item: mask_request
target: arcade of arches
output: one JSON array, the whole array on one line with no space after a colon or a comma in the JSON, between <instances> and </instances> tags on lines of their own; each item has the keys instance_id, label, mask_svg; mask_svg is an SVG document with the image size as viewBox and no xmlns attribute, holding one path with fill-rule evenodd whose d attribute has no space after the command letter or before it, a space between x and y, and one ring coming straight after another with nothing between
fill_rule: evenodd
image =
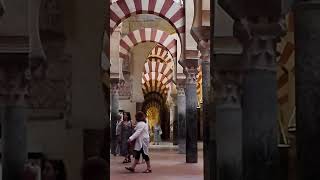
<instances>
[{"instance_id":1,"label":"arcade of arches","mask_svg":"<svg viewBox=\"0 0 320 180\"><path fill-rule=\"evenodd\" d=\"M152 146L151 151L155 173L149 178L158 179L168 178L172 174L173 179L236 180L309 180L319 179L320 145L316 143L320 136L320 112L317 108L320 100L320 68L318 63L320 55L320 23L320 0L314 0L123 0L98 1L56 0L0 0L0 63L1 173L2 180L21 179L26 160L34 160L49 159L64 165L67 179L72 180L81 179L80 173L83 161L94 156L99 156L107 160L110 167L107 171L113 179L145 177L137 174L123 176L117 157L109 156L116 151L116 122L120 111L130 112L132 118L137 111L143 111L147 116L151 130L158 123L162 130L160 146ZM168 167L161 166L166 158Z\"/></svg>"}]
</instances>

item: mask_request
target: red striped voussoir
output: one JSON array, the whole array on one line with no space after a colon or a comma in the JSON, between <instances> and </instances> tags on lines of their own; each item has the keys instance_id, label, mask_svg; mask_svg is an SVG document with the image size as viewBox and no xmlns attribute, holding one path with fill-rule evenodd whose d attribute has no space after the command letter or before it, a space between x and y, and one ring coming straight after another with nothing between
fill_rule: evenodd
<instances>
[{"instance_id":1,"label":"red striped voussoir","mask_svg":"<svg viewBox=\"0 0 320 180\"><path fill-rule=\"evenodd\" d=\"M139 44L139 43L150 42L154 42L160 44L165 47L166 47L173 57L176 57L177 51L177 42L175 38L168 33L161 30L156 29L152 28L145 28L137 30L131 32L125 36L121 38L120 43L120 58L124 60L128 60L129 58L129 53L133 47Z\"/></svg>"},{"instance_id":2,"label":"red striped voussoir","mask_svg":"<svg viewBox=\"0 0 320 180\"><path fill-rule=\"evenodd\" d=\"M153 93L151 92L156 92L163 95L166 95L167 91L168 93L169 87L168 85L164 85L164 84L158 81L153 80L149 80L151 81L148 81L142 85L142 90L144 94Z\"/></svg>"},{"instance_id":3,"label":"red striped voussoir","mask_svg":"<svg viewBox=\"0 0 320 180\"><path fill-rule=\"evenodd\" d=\"M138 14L153 14L161 17L165 19L176 29L177 33L185 33L185 25L184 20L185 12L184 7L182 7L180 3L178 3L173 0L118 0L110 5L110 30L111 34L118 25L123 21L129 17Z\"/></svg>"},{"instance_id":4,"label":"red striped voussoir","mask_svg":"<svg viewBox=\"0 0 320 180\"><path fill-rule=\"evenodd\" d=\"M172 80L172 76L170 77L169 75L169 77L164 74L157 72L152 72L148 73L145 73L142 78L142 84L144 84L149 81L158 81L165 85L165 86L169 86L169 84Z\"/></svg>"},{"instance_id":5,"label":"red striped voussoir","mask_svg":"<svg viewBox=\"0 0 320 180\"><path fill-rule=\"evenodd\" d=\"M156 60L157 62L158 58L161 59L168 64L170 64L172 63L173 66L173 58L169 51L168 51L165 46L164 48L162 45L157 44L151 51L148 56L148 60L153 60L151 61Z\"/></svg>"},{"instance_id":6,"label":"red striped voussoir","mask_svg":"<svg viewBox=\"0 0 320 180\"><path fill-rule=\"evenodd\" d=\"M172 67L164 63L152 61L149 61L144 64L144 74L152 72L158 72L165 75L167 77L171 76L173 75L173 71Z\"/></svg>"}]
</instances>

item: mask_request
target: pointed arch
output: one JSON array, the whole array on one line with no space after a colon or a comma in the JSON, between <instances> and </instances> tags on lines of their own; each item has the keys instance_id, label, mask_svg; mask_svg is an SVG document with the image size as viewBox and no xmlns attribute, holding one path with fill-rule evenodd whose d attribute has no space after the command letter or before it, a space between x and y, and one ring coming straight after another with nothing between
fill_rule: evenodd
<instances>
[{"instance_id":1,"label":"pointed arch","mask_svg":"<svg viewBox=\"0 0 320 180\"><path fill-rule=\"evenodd\" d=\"M177 55L177 40L167 32L153 28L144 28L142 29L136 30L131 32L125 36L121 38L120 43L120 49L119 56L121 61L129 60L129 53L133 47L139 44L139 43L150 42L154 42L160 44L167 49L170 53L172 57L176 57Z\"/></svg>"},{"instance_id":2,"label":"pointed arch","mask_svg":"<svg viewBox=\"0 0 320 180\"><path fill-rule=\"evenodd\" d=\"M144 74L152 72L157 72L163 74L167 77L168 77L168 78L173 76L173 71L172 67L171 67L168 65L164 63L153 61L149 61L144 64Z\"/></svg>"},{"instance_id":3,"label":"pointed arch","mask_svg":"<svg viewBox=\"0 0 320 180\"><path fill-rule=\"evenodd\" d=\"M110 34L112 34L116 27L122 22L126 19L134 15L141 14L145 14L156 15L164 19L173 26L178 34L185 33L185 23L184 19L185 13L184 7L179 3L172 0L119 0L114 2L110 5Z\"/></svg>"},{"instance_id":4,"label":"pointed arch","mask_svg":"<svg viewBox=\"0 0 320 180\"><path fill-rule=\"evenodd\" d=\"M173 66L174 65L173 58L170 53L166 48L159 44L157 44L150 52L148 56L148 60L154 61L158 61L160 59L165 62L165 63Z\"/></svg>"},{"instance_id":5,"label":"pointed arch","mask_svg":"<svg viewBox=\"0 0 320 180\"><path fill-rule=\"evenodd\" d=\"M168 77L164 74L157 72L149 72L151 73L147 73L143 75L142 80L142 84L143 84L149 81L158 81L167 86L171 86L169 84L172 80L172 75L171 75Z\"/></svg>"}]
</instances>

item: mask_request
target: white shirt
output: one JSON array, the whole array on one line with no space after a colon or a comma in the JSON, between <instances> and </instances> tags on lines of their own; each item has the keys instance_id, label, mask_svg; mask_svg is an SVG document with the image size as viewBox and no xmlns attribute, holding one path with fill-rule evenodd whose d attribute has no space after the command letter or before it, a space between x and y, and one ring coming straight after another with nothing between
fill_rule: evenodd
<instances>
[{"instance_id":1,"label":"white shirt","mask_svg":"<svg viewBox=\"0 0 320 180\"><path fill-rule=\"evenodd\" d=\"M134 150L139 151L140 151L142 147L144 152L147 156L149 153L149 149L148 149L150 138L149 140L149 136L148 125L144 122L138 122L136 128L135 126L135 131L133 135L129 138L131 141L136 140Z\"/></svg>"}]
</instances>

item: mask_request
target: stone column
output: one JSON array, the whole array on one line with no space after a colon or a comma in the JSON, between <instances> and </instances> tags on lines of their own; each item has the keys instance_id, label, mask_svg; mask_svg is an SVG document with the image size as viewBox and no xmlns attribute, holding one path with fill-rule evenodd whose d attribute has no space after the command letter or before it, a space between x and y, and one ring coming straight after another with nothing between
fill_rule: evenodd
<instances>
[{"instance_id":1,"label":"stone column","mask_svg":"<svg viewBox=\"0 0 320 180\"><path fill-rule=\"evenodd\" d=\"M30 75L29 70L28 72L27 64L23 64L22 61L27 62L28 58L27 54L20 56L22 55L17 55L17 59L21 60L21 64L15 64L14 61L15 60L14 55L9 57L4 57L0 56L3 61L9 60L6 65L2 64L0 66L0 77L2 82L0 88L0 93L2 108L1 116L2 120L2 140L3 144L2 155L2 179L13 179L22 180L22 174L24 169L24 165L27 159L26 125L27 115L27 110L26 99L28 86L28 82Z\"/></svg>"},{"instance_id":2,"label":"stone column","mask_svg":"<svg viewBox=\"0 0 320 180\"><path fill-rule=\"evenodd\" d=\"M202 90L203 102L202 106L203 110L202 118L203 126L203 142L204 164L204 169L205 179L209 179L210 175L210 168L213 166L210 166L210 161L209 154L213 152L212 151L210 152L209 146L210 128L209 123L210 119L211 119L209 115L210 93L210 84L211 80L210 69L210 39L209 41L201 40L198 44L198 48L200 51L201 56L200 56L202 72Z\"/></svg>"},{"instance_id":3,"label":"stone column","mask_svg":"<svg viewBox=\"0 0 320 180\"><path fill-rule=\"evenodd\" d=\"M301 1L296 4L295 15L295 34L296 58L295 62L296 88L296 112L297 134L297 149L298 169L300 180L311 179L319 179L320 175L319 165L320 157L320 145L318 141L320 137L320 112L319 110L320 94L319 90L320 86L320 66L319 62L320 52L320 48L319 44L320 40L320 26L319 22L320 14L320 0L311 0L309 1Z\"/></svg>"},{"instance_id":4,"label":"stone column","mask_svg":"<svg viewBox=\"0 0 320 180\"><path fill-rule=\"evenodd\" d=\"M170 110L172 115L171 114L172 118L172 141L173 145L178 145L178 122L176 114L177 114L177 105L173 104L172 105L172 109Z\"/></svg>"},{"instance_id":5,"label":"stone column","mask_svg":"<svg viewBox=\"0 0 320 180\"><path fill-rule=\"evenodd\" d=\"M242 180L242 116L242 112L240 98L240 92L241 74L240 70L235 70L237 68L237 62L241 62L241 58L239 56L231 55L215 55L214 60L213 70L214 81L213 85L214 91L214 109L211 110L215 112L216 128L216 138L217 152L216 161L217 159L216 168L216 178L220 180Z\"/></svg>"},{"instance_id":6,"label":"stone column","mask_svg":"<svg viewBox=\"0 0 320 180\"><path fill-rule=\"evenodd\" d=\"M196 86L197 81L196 80L198 61L197 59L187 59L186 62L185 72L187 77L186 80L185 86L186 102L186 110L187 114L186 119L186 160L187 163L196 163L198 162L197 133L197 125L198 127L197 120L197 84Z\"/></svg>"},{"instance_id":7,"label":"stone column","mask_svg":"<svg viewBox=\"0 0 320 180\"><path fill-rule=\"evenodd\" d=\"M177 107L174 103L173 108L173 114L172 112L173 120L173 145L178 145L178 123L176 113L177 115Z\"/></svg>"},{"instance_id":8,"label":"stone column","mask_svg":"<svg viewBox=\"0 0 320 180\"><path fill-rule=\"evenodd\" d=\"M119 113L119 82L117 79L113 79L112 81L111 79L111 128L111 153L115 155L117 152L116 153L117 147L116 131L116 127Z\"/></svg>"},{"instance_id":9,"label":"stone column","mask_svg":"<svg viewBox=\"0 0 320 180\"><path fill-rule=\"evenodd\" d=\"M210 70L210 54L211 30L214 30L207 26L200 26L191 28L191 34L196 41L198 45L198 50L200 51L200 55L202 74L202 91L203 101L202 108L203 140L204 165L204 179L206 180L213 179L213 176L209 174L214 174L212 169L215 167L213 163L214 163L213 156L212 156L215 152L215 146L215 142L210 143L210 134L214 134L214 130L212 124L213 124L213 120L209 113L210 95L211 97L210 90L210 82L211 77ZM210 7L213 9L215 8Z\"/></svg>"},{"instance_id":10,"label":"stone column","mask_svg":"<svg viewBox=\"0 0 320 180\"><path fill-rule=\"evenodd\" d=\"M184 85L181 84L176 87L178 88L177 91L178 91L177 98L177 102L178 120L178 152L182 154L185 154L186 152L186 98L185 94Z\"/></svg>"},{"instance_id":11,"label":"stone column","mask_svg":"<svg viewBox=\"0 0 320 180\"><path fill-rule=\"evenodd\" d=\"M284 35L285 30L284 21L273 18L259 17L255 19L243 19L235 22L234 28L235 36L239 39L243 46L243 60L246 73L243 80L243 140L244 180L266 180L279 178L279 154L277 146L278 144L277 95L276 59L277 55L276 50L276 45L280 40L281 35Z\"/></svg>"}]
</instances>

